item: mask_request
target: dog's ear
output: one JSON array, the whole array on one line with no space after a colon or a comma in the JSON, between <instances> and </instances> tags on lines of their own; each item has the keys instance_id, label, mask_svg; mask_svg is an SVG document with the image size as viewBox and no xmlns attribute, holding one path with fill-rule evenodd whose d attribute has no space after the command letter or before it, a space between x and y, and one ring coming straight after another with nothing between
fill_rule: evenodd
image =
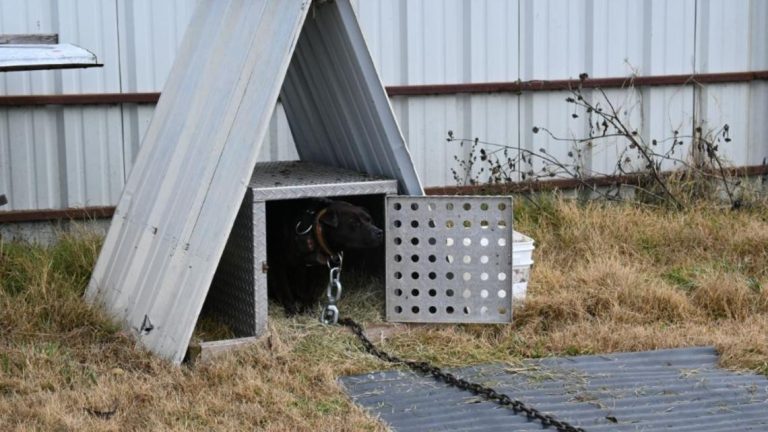
<instances>
[{"instance_id":1,"label":"dog's ear","mask_svg":"<svg viewBox=\"0 0 768 432\"><path fill-rule=\"evenodd\" d=\"M322 214L320 218L320 222L331 227L336 228L338 227L339 221L336 211L330 209L326 209L326 211Z\"/></svg>"}]
</instances>

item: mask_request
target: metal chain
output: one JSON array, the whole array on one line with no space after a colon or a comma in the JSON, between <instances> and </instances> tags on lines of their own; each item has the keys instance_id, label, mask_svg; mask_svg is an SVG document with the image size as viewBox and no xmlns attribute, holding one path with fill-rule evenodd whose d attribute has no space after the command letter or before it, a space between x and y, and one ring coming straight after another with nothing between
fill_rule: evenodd
<instances>
[{"instance_id":1,"label":"metal chain","mask_svg":"<svg viewBox=\"0 0 768 432\"><path fill-rule=\"evenodd\" d=\"M327 302L323 310L320 320L323 324L337 324L339 317L339 312L336 304L342 292L342 286L340 281L340 277L343 259L343 254L341 251L336 257L329 257L328 261L329 273L329 283L326 292Z\"/></svg>"},{"instance_id":2,"label":"metal chain","mask_svg":"<svg viewBox=\"0 0 768 432\"><path fill-rule=\"evenodd\" d=\"M567 423L527 405L523 402L512 398L489 387L462 379L442 370L438 367L425 362L420 362L400 359L379 349L367 338L362 327L351 318L342 318L339 323L350 328L356 335L364 347L366 351L382 360L391 363L404 364L413 370L433 377L447 384L480 396L487 400L509 408L518 414L524 414L528 419L537 420L545 427L553 426L558 432L585 432L585 430Z\"/></svg>"}]
</instances>

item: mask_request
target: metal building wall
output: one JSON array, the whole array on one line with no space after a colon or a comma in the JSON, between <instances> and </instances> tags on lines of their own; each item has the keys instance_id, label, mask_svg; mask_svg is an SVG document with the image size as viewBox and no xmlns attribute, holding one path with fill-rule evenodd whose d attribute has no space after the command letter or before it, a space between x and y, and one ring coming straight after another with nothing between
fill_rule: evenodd
<instances>
[{"instance_id":1,"label":"metal building wall","mask_svg":"<svg viewBox=\"0 0 768 432\"><path fill-rule=\"evenodd\" d=\"M359 0L354 3L373 57L385 85L454 84L575 78L583 71L594 77L611 77L768 70L768 2L754 0ZM115 204L153 110L151 105L124 104L107 106L0 107L0 188L9 191L12 209L44 209ZM0 0L0 33L59 32L62 39L94 50L106 67L82 71L14 73L0 74L0 95L99 92L160 92L196 0L67 0ZM560 158L567 159L568 147L531 131L532 125L547 126L557 135L577 136L587 129L583 118L573 119L563 92L529 92L519 95L508 93L392 97L392 101L424 186L453 185L454 156L467 151L444 140L449 129L458 137L475 138L537 150L541 148ZM720 150L736 165L760 165L768 153L768 81L744 83L645 87L630 90L608 89L613 101L623 101L632 125L649 138L669 137L674 129L689 135L694 121L703 122L705 129L730 124L732 142ZM284 115L279 108L271 124L268 145L262 146L261 160L291 159L297 157ZM610 173L623 146L619 141L588 149L585 159L593 173Z\"/></svg>"},{"instance_id":2,"label":"metal building wall","mask_svg":"<svg viewBox=\"0 0 768 432\"><path fill-rule=\"evenodd\" d=\"M2 210L56 209L116 205L155 107L146 103L86 106L0 107L0 190L8 194L10 203ZM60 40L77 44L95 52L104 67L84 70L17 72L0 74L0 95L158 92L162 89L197 0L154 1L150 0L113 1L93 0L0 0L0 34L33 33L58 33ZM260 160L293 160L296 154L284 115L280 108L271 121L266 145L261 148Z\"/></svg>"}]
</instances>

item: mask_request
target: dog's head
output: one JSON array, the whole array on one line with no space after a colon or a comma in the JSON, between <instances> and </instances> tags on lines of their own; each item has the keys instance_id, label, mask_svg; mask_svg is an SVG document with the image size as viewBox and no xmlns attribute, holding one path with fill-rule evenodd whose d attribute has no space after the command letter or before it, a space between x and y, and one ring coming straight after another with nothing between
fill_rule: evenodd
<instances>
[{"instance_id":1,"label":"dog's head","mask_svg":"<svg viewBox=\"0 0 768 432\"><path fill-rule=\"evenodd\" d=\"M335 250L377 247L382 244L384 235L382 230L374 225L370 215L364 208L342 201L332 201L325 209L317 222L321 223L324 236L329 245Z\"/></svg>"}]
</instances>

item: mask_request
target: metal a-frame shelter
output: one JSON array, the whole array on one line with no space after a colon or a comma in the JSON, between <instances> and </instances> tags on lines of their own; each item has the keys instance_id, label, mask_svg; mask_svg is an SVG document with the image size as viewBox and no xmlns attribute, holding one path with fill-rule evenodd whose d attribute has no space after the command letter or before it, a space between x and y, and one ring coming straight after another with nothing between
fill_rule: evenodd
<instances>
[{"instance_id":1,"label":"metal a-frame shelter","mask_svg":"<svg viewBox=\"0 0 768 432\"><path fill-rule=\"evenodd\" d=\"M276 103L280 96L301 160L384 176L397 180L399 193L422 196L423 190L349 0L318 1L302 0L201 0L192 19L122 195L86 293L86 299L133 331L141 344L158 355L177 363L182 361L251 176Z\"/></svg>"}]
</instances>

